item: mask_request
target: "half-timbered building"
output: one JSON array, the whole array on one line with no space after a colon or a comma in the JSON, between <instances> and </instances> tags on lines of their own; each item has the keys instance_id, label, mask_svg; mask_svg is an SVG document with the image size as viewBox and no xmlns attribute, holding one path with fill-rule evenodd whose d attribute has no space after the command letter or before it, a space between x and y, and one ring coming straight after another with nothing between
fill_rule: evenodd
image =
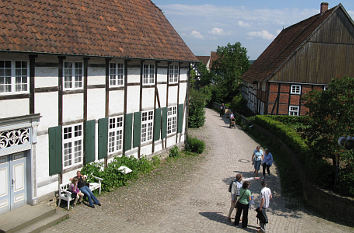
<instances>
[{"instance_id":1,"label":"half-timbered building","mask_svg":"<svg viewBox=\"0 0 354 233\"><path fill-rule=\"evenodd\" d=\"M257 114L294 115L304 115L309 111L304 105L304 95L313 89L324 90L332 79L348 76L354 77L354 25L353 21L346 11L344 7L340 4L328 10L328 3L322 3L320 13L282 30L281 32L268 47L251 66L249 70L242 76L243 82L242 95L247 101L248 108L252 111Z\"/></svg>"},{"instance_id":2,"label":"half-timbered building","mask_svg":"<svg viewBox=\"0 0 354 233\"><path fill-rule=\"evenodd\" d=\"M17 0L10 1L0 0L0 198L0 213L8 211L26 203L35 204L39 198L54 192L62 182L66 182L85 164L96 161L107 163L116 156L149 157L185 140L186 130L188 83L190 63L198 61L165 17L160 9L149 0L131 0L109 1L74 0L68 1L42 0L27 1Z\"/></svg>"}]
</instances>

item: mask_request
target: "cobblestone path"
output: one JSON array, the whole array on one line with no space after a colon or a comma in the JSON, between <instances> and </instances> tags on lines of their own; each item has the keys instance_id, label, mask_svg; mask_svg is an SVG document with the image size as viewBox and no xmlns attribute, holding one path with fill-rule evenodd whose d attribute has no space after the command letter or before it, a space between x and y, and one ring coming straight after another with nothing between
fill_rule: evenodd
<instances>
[{"instance_id":1,"label":"cobblestone path","mask_svg":"<svg viewBox=\"0 0 354 233\"><path fill-rule=\"evenodd\" d=\"M257 224L253 208L249 213L249 227L245 230L237 228L227 221L226 217L230 203L230 195L228 191L228 184L238 171L246 177L252 176L251 154L257 144L249 136L239 129L229 129L227 123L222 119L213 110L206 109L206 124L203 128L196 130L191 130L190 133L197 136L206 142L208 150L202 158L191 159L193 164L181 164L170 168L171 173L162 172L159 177L159 171L155 172L152 179L140 179L132 185L118 189L114 192L102 194L99 198L103 206L92 209L84 205L78 206L70 212L70 219L50 228L45 232L75 232L79 231L90 232L201 232L256 232ZM333 233L338 232L354 232L353 228L346 227L311 215L302 209L299 204L281 196L279 179L277 175L276 165L272 165L271 170L272 175L266 178L273 193L273 198L268 215L270 222L267 226L268 232L302 232L306 233L323 232ZM250 189L257 199L260 189L259 181L252 181Z\"/></svg>"}]
</instances>

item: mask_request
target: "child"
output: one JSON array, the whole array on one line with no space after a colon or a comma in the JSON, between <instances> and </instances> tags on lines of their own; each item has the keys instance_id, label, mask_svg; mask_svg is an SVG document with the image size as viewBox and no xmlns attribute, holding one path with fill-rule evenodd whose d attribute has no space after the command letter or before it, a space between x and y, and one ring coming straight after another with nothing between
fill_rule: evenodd
<instances>
[{"instance_id":1,"label":"child","mask_svg":"<svg viewBox=\"0 0 354 233\"><path fill-rule=\"evenodd\" d=\"M81 202L83 197L84 197L84 195L80 190L78 187L78 179L76 178L71 179L72 183L70 186L70 190L72 193L72 198L75 198L74 205L75 206L77 202L77 201Z\"/></svg>"}]
</instances>

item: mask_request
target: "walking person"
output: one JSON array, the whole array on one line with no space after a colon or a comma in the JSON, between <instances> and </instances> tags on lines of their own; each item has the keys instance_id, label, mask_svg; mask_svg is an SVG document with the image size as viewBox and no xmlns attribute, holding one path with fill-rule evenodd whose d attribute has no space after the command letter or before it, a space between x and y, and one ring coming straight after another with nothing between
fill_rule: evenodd
<instances>
[{"instance_id":1,"label":"walking person","mask_svg":"<svg viewBox=\"0 0 354 233\"><path fill-rule=\"evenodd\" d=\"M264 216L266 221L264 222L260 221L260 231L257 232L265 232L265 226L268 222L267 214L267 210L269 207L270 201L272 198L272 196L270 188L266 187L266 183L265 180L262 180L261 185L262 185L261 194L260 192L261 200L259 208L262 212Z\"/></svg>"},{"instance_id":2,"label":"walking person","mask_svg":"<svg viewBox=\"0 0 354 233\"><path fill-rule=\"evenodd\" d=\"M221 117L224 116L225 112L225 106L223 102L220 107L220 115Z\"/></svg>"},{"instance_id":3,"label":"walking person","mask_svg":"<svg viewBox=\"0 0 354 233\"><path fill-rule=\"evenodd\" d=\"M88 197L89 205L91 208L95 208L94 204L101 206L100 202L98 200L94 195L90 189L89 190L88 184L86 181L86 177L81 175L81 172L79 171L77 171L77 176L73 178L77 178L78 180L78 187L82 193L83 193Z\"/></svg>"},{"instance_id":4,"label":"walking person","mask_svg":"<svg viewBox=\"0 0 354 233\"><path fill-rule=\"evenodd\" d=\"M256 176L258 176L258 172L260 168L261 162L263 159L263 151L261 150L259 144L254 151L252 155L252 163L254 166L254 174L255 172Z\"/></svg>"},{"instance_id":5,"label":"walking person","mask_svg":"<svg viewBox=\"0 0 354 233\"><path fill-rule=\"evenodd\" d=\"M249 189L250 183L249 181L245 181L243 184L241 189L240 190L240 197L236 204L237 211L236 213L235 222L235 226L238 226L239 224L241 214L243 215L242 218L242 228L246 228L248 224L248 218L249 202L251 199L251 192Z\"/></svg>"},{"instance_id":6,"label":"walking person","mask_svg":"<svg viewBox=\"0 0 354 233\"><path fill-rule=\"evenodd\" d=\"M258 177L243 178L242 174L237 174L234 180L232 181L231 186L231 205L228 214L227 218L231 223L231 216L233 211L236 207L236 202L240 195L240 190L242 187L243 182L248 181L261 179Z\"/></svg>"},{"instance_id":7,"label":"walking person","mask_svg":"<svg viewBox=\"0 0 354 233\"><path fill-rule=\"evenodd\" d=\"M262 163L263 171L263 175L265 178L265 171L267 168L267 172L269 176L270 174L270 168L272 165L273 161L273 157L271 153L270 154L269 149L265 149L265 153L264 154Z\"/></svg>"}]
</instances>

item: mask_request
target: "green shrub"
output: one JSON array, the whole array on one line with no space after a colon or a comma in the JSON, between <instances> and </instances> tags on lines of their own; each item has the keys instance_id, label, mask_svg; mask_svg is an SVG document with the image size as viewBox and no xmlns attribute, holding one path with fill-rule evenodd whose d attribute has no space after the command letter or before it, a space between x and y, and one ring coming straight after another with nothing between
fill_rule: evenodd
<instances>
[{"instance_id":1,"label":"green shrub","mask_svg":"<svg viewBox=\"0 0 354 233\"><path fill-rule=\"evenodd\" d=\"M205 104L205 96L200 92L195 90L191 90L191 97L189 103L189 105L188 126L192 128L198 128L204 125L205 121L205 109L204 111Z\"/></svg>"},{"instance_id":2,"label":"green shrub","mask_svg":"<svg viewBox=\"0 0 354 233\"><path fill-rule=\"evenodd\" d=\"M169 152L169 156L172 157L176 157L180 155L180 152L178 147L177 146L173 146L170 150Z\"/></svg>"},{"instance_id":3,"label":"green shrub","mask_svg":"<svg viewBox=\"0 0 354 233\"><path fill-rule=\"evenodd\" d=\"M128 181L137 178L139 174L144 174L149 172L155 168L159 165L160 161L158 157L153 157L151 161L143 157L139 159L132 157L121 156L123 157L115 157L112 162L109 163L105 169L102 163L91 163L84 166L81 170L82 174L87 174L89 183L94 181L92 175L97 176L103 178L102 185L102 191L110 191L117 187L124 186L126 185ZM133 170L131 173L125 174L121 173L118 168L123 165L128 167Z\"/></svg>"},{"instance_id":4,"label":"green shrub","mask_svg":"<svg viewBox=\"0 0 354 233\"><path fill-rule=\"evenodd\" d=\"M196 138L190 137L188 137L187 140L185 148L186 151L188 151L200 154L204 151L205 147L205 142Z\"/></svg>"}]
</instances>

